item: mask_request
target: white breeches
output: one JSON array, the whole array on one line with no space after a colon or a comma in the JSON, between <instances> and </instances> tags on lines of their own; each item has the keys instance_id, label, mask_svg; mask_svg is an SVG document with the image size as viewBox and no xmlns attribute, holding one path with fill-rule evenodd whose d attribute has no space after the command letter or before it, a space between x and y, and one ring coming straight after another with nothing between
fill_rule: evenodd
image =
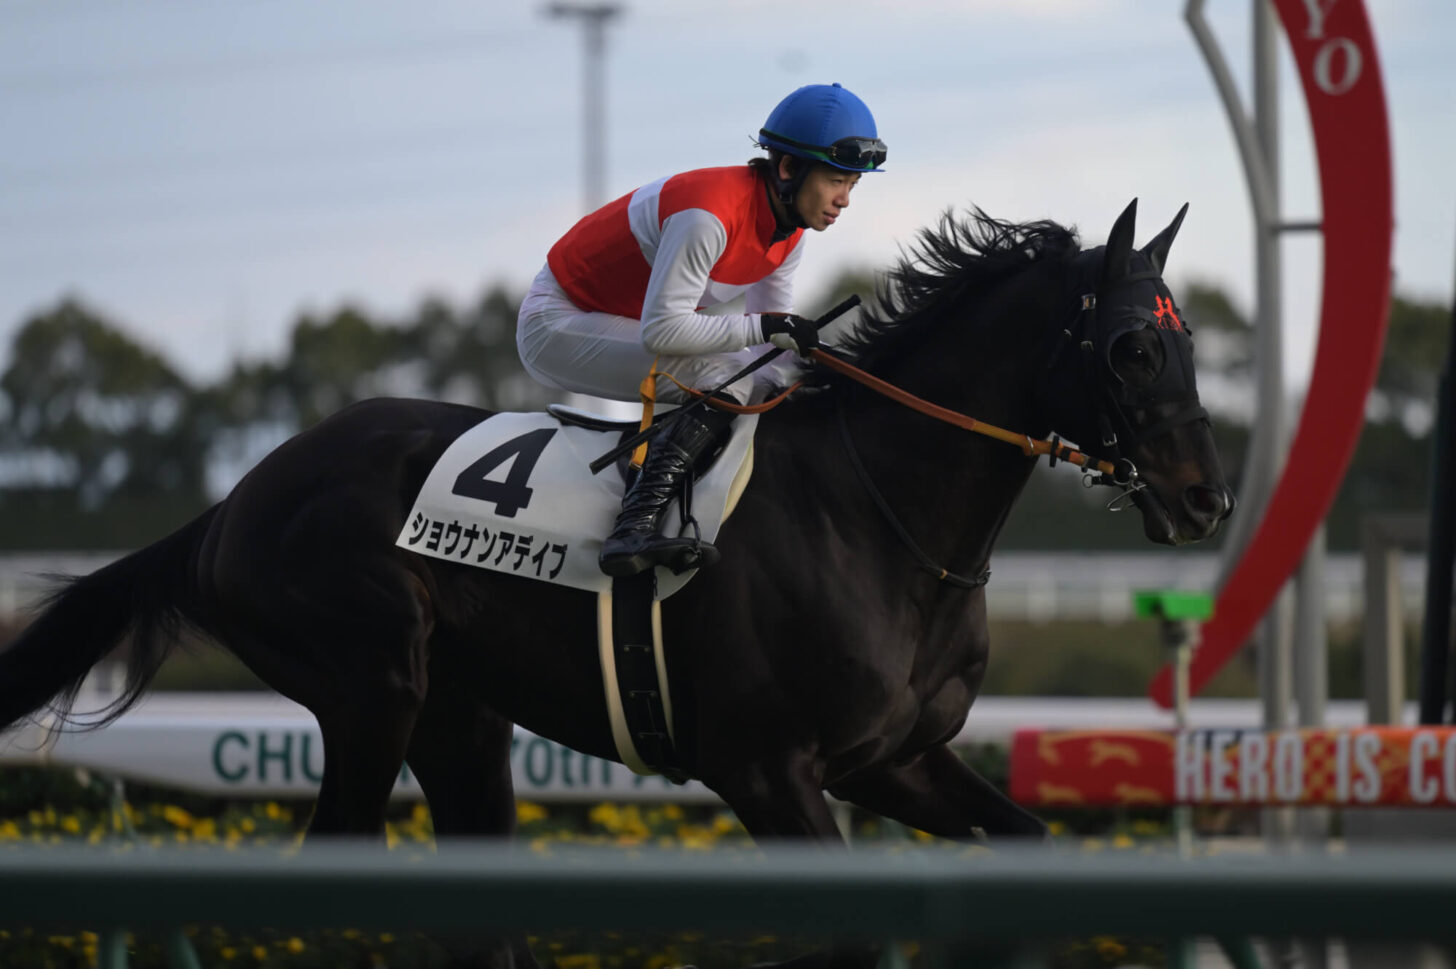
<instances>
[{"instance_id":1,"label":"white breeches","mask_svg":"<svg viewBox=\"0 0 1456 969\"><path fill-rule=\"evenodd\" d=\"M654 358L641 344L641 321L600 312L587 312L574 305L553 276L548 266L541 270L521 304L516 341L522 363L533 378L547 386L609 399L638 401L640 383L652 368ZM730 353L657 357L657 369L688 386L704 391L715 388L773 346L765 344ZM726 389L739 403L757 403L767 398L772 388L793 383L793 354L787 354ZM657 378L657 400L681 404L688 396L666 377Z\"/></svg>"}]
</instances>

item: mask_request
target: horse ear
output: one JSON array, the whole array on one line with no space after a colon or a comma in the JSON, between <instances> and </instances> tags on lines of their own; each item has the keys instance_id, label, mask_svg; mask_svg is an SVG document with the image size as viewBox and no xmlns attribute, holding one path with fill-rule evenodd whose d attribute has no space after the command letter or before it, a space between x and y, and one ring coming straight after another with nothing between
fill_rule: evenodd
<instances>
[{"instance_id":1,"label":"horse ear","mask_svg":"<svg viewBox=\"0 0 1456 969\"><path fill-rule=\"evenodd\" d=\"M1116 220L1109 235L1105 250L1102 272L1102 281L1104 285L1128 275L1136 220L1137 201L1135 197Z\"/></svg>"},{"instance_id":2,"label":"horse ear","mask_svg":"<svg viewBox=\"0 0 1456 969\"><path fill-rule=\"evenodd\" d=\"M1141 251L1149 261L1154 271L1161 275L1165 265L1168 252L1188 209L1186 201L1171 223L1148 243Z\"/></svg>"}]
</instances>

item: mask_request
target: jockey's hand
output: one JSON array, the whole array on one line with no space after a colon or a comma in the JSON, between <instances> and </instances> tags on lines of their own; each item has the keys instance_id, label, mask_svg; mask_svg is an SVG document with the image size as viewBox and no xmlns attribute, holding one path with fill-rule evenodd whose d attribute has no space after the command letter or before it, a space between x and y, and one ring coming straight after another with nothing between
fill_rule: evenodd
<instances>
[{"instance_id":1,"label":"jockey's hand","mask_svg":"<svg viewBox=\"0 0 1456 969\"><path fill-rule=\"evenodd\" d=\"M801 356L807 356L810 351L820 346L817 328L813 320L792 313L761 313L761 327L764 340L782 349L793 350Z\"/></svg>"}]
</instances>

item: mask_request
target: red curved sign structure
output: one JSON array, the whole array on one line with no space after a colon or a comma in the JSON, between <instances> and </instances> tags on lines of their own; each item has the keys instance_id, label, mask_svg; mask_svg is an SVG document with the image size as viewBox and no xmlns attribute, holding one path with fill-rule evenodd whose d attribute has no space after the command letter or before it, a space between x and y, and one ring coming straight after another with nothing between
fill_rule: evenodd
<instances>
[{"instance_id":1,"label":"red curved sign structure","mask_svg":"<svg viewBox=\"0 0 1456 969\"><path fill-rule=\"evenodd\" d=\"M1385 96L1369 21L1361 0L1273 0L1292 48L1308 104L1322 181L1324 268L1321 323L1311 382L1286 465L1256 532L1220 593L1191 665L1190 690L1195 694L1242 646L1300 560L1316 527L1327 513L1352 456L1363 421L1365 403L1377 373L1389 312L1393 215L1391 152ZM1167 666L1154 678L1149 693L1153 700L1165 708L1172 703L1172 672Z\"/></svg>"}]
</instances>

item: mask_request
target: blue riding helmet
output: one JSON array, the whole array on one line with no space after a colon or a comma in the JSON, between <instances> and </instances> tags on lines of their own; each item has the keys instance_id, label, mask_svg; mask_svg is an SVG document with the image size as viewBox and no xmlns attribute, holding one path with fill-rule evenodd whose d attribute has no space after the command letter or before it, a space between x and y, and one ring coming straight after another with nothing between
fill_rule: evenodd
<instances>
[{"instance_id":1,"label":"blue riding helmet","mask_svg":"<svg viewBox=\"0 0 1456 969\"><path fill-rule=\"evenodd\" d=\"M758 143L765 147L855 173L879 171L886 158L887 150L884 142L879 139L874 118L862 100L837 83L802 86L783 99L773 110L759 133Z\"/></svg>"}]
</instances>

